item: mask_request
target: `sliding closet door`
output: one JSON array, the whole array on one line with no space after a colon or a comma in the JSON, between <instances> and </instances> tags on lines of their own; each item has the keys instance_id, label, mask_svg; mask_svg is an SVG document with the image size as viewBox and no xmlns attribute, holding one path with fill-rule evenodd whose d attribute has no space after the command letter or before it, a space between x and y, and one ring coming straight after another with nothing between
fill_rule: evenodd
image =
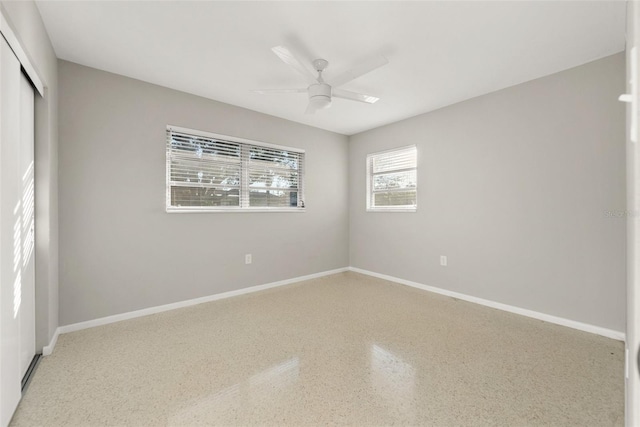
<instances>
[{"instance_id":1,"label":"sliding closet door","mask_svg":"<svg viewBox=\"0 0 640 427\"><path fill-rule=\"evenodd\" d=\"M22 235L22 197L20 185L16 185L20 179L20 119L21 75L20 64L4 39L0 36L0 258L0 426L7 426L21 396L20 345L20 321L22 253L21 243Z\"/></svg>"},{"instance_id":2,"label":"sliding closet door","mask_svg":"<svg viewBox=\"0 0 640 427\"><path fill-rule=\"evenodd\" d=\"M20 161L20 167L19 172L21 192L21 242L22 250L21 281L20 326L20 378L24 376L28 369L35 354L35 299L34 224L34 92L31 84L24 75L21 75L20 94L20 139L19 143Z\"/></svg>"}]
</instances>

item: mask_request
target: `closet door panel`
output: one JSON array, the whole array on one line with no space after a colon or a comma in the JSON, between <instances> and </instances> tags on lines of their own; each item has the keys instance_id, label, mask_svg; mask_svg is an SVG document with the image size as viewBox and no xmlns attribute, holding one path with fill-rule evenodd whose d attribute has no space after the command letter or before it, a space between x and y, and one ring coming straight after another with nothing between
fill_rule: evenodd
<instances>
[{"instance_id":1,"label":"closet door panel","mask_svg":"<svg viewBox=\"0 0 640 427\"><path fill-rule=\"evenodd\" d=\"M22 259L22 202L20 182L20 104L21 72L19 63L4 39L0 36L0 223L0 426L7 426L21 397L20 349L19 324L20 320Z\"/></svg>"},{"instance_id":2,"label":"closet door panel","mask_svg":"<svg viewBox=\"0 0 640 427\"><path fill-rule=\"evenodd\" d=\"M21 108L20 115L20 168L19 172L21 193L21 209L22 259L20 319L20 372L21 378L25 375L32 360L35 355L35 274L34 251L34 118L34 92L32 86L25 76L21 74L20 101Z\"/></svg>"}]
</instances>

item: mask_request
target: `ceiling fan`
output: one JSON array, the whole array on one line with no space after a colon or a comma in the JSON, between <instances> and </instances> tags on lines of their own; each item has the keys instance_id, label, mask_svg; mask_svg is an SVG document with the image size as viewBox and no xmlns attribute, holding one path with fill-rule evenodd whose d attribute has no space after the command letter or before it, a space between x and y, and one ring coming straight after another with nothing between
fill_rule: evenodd
<instances>
[{"instance_id":1,"label":"ceiling fan","mask_svg":"<svg viewBox=\"0 0 640 427\"><path fill-rule=\"evenodd\" d=\"M314 114L316 110L328 108L332 102L332 97L340 98L372 104L376 102L381 98L337 88L388 63L387 59L382 56L377 56L334 78L327 82L323 79L322 74L329 64L326 59L315 59L311 63L318 75L314 75L309 68L304 65L305 61L292 50L284 46L277 46L271 49L280 59L299 73L308 80L310 84L307 88L254 90L253 92L261 94L296 93L307 93L309 98L309 104L304 114Z\"/></svg>"}]
</instances>

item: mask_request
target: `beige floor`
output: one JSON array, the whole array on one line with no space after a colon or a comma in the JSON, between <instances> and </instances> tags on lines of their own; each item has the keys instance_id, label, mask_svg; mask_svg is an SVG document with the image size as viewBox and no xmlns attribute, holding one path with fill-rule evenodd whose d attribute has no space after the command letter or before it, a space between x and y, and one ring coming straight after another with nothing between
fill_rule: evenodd
<instances>
[{"instance_id":1,"label":"beige floor","mask_svg":"<svg viewBox=\"0 0 640 427\"><path fill-rule=\"evenodd\" d=\"M606 426L623 424L623 343L353 273L344 273L271 290L62 335L53 354L43 360L12 421L13 426L154 425L313 425L323 424L376 425L404 424L445 426L462 425L551 425Z\"/></svg>"}]
</instances>

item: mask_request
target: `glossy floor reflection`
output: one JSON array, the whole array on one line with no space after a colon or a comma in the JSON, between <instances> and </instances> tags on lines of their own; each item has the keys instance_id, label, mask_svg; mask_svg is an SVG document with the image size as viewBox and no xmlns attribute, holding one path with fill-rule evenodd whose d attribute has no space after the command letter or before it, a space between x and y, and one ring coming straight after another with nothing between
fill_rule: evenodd
<instances>
[{"instance_id":1,"label":"glossy floor reflection","mask_svg":"<svg viewBox=\"0 0 640 427\"><path fill-rule=\"evenodd\" d=\"M353 273L343 273L280 288L62 335L52 356L44 358L14 418L13 426L148 425L307 425L330 424L365 425L623 425L623 343Z\"/></svg>"}]
</instances>

